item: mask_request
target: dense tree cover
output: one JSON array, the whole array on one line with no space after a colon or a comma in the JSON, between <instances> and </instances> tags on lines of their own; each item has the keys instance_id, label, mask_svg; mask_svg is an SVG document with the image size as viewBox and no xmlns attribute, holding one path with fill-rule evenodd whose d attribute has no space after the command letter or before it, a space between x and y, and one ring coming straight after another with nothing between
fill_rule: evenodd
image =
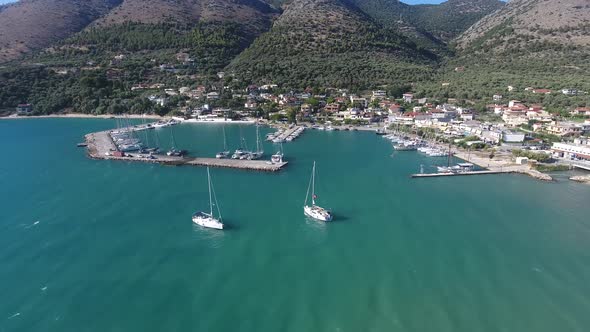
<instances>
[{"instance_id":1,"label":"dense tree cover","mask_svg":"<svg viewBox=\"0 0 590 332\"><path fill-rule=\"evenodd\" d=\"M170 24L146 24L129 23L105 28L92 28L64 41L54 48L30 57L26 61L36 65L20 64L0 69L0 109L14 108L18 103L28 102L33 104L35 112L41 114L58 112L69 108L77 112L103 114L110 113L157 111L162 112L167 110L152 105L141 93L131 91L132 86L139 83L160 83L170 87L185 85L190 86L199 83L211 83L216 81L215 73L221 70L249 43L248 36L244 35L239 25L232 23L199 23L193 26ZM176 56L181 50L188 59L178 60ZM160 70L159 64L169 64L172 69ZM56 74L59 69L69 70L67 74ZM116 60L115 55L125 55L121 60Z\"/></svg>"},{"instance_id":2,"label":"dense tree cover","mask_svg":"<svg viewBox=\"0 0 590 332\"><path fill-rule=\"evenodd\" d=\"M152 103L138 95L131 92L122 81L108 80L104 72L86 72L79 75L63 76L55 73L43 67L24 67L17 70L0 71L0 108L12 108L18 104L26 102L33 103L35 114L46 114L58 112L68 109L73 109L77 112L99 114L140 113L159 110Z\"/></svg>"},{"instance_id":3,"label":"dense tree cover","mask_svg":"<svg viewBox=\"0 0 590 332\"><path fill-rule=\"evenodd\" d=\"M590 53L581 49L556 52L548 49L544 49L534 52L528 52L524 50L507 50L503 52L490 52L484 56L480 54L472 55L466 55L447 61L431 80L422 81L415 86L416 95L420 97L425 96L442 99L449 98L456 98L464 100L481 101L480 109L486 104L499 103L491 98L496 94L504 96L500 103L506 103L510 100L519 100L531 104L543 104L545 109L553 113L564 113L575 107L589 105L590 83L587 79L587 74L590 70ZM525 91L526 88L543 89L552 89L552 94L536 94L531 91ZM561 93L561 89L577 89L580 93L576 96L566 96ZM509 86L513 87L513 91L508 91Z\"/></svg>"},{"instance_id":4,"label":"dense tree cover","mask_svg":"<svg viewBox=\"0 0 590 332\"><path fill-rule=\"evenodd\" d=\"M261 36L235 60L230 65L228 69L247 82L273 82L293 88L316 87L340 87L364 89L398 81L408 83L429 77L432 71L432 65L438 57L427 50L421 48L392 29L379 29L367 24L356 34L347 39L325 38L320 45L316 45L316 36L302 32L289 31L288 28L277 28Z\"/></svg>"},{"instance_id":5,"label":"dense tree cover","mask_svg":"<svg viewBox=\"0 0 590 332\"><path fill-rule=\"evenodd\" d=\"M586 48L565 46L535 39L531 40L515 39L516 44L527 42L527 47L494 48L496 38L504 38L509 35L509 25L499 27L480 44L480 50L462 51L458 57L444 60L405 37L393 28L385 28L372 24L363 24L356 34L350 37L337 26L329 26L328 36L346 35L345 39L331 38L323 39L303 29L276 28L258 38L249 48L241 52L252 40L242 32L242 27L233 23L201 23L194 25L129 23L105 28L92 28L76 35L53 48L27 58L24 62L0 68L0 109L13 109L18 103L31 102L36 113L51 113L69 109L83 113L166 112L171 108L156 107L145 98L160 91L132 92L131 86L141 83L161 83L172 88L202 84L242 88L251 83L278 83L281 91L311 87L316 91L328 87L348 88L355 93L377 88L386 89L391 97L400 98L403 93L413 91L417 97L429 97L442 102L455 97L482 112L495 94L503 95L502 103L514 99L530 103L542 103L549 112L565 115L570 108L589 105L590 82L586 79L590 68L590 53ZM239 108L243 101L224 96L216 105ZM524 91L527 87L551 89L554 93L547 95ZM564 88L578 89L583 93L577 96L565 96L559 92ZM227 76L220 81L215 74L223 69ZM176 59L178 54L183 52L190 61ZM66 74L56 74L62 67L70 71ZM172 102L183 106L187 101L179 99ZM276 105L267 109L261 111L268 113L276 110ZM170 69L159 69L160 64L170 65ZM124 58L116 61L115 56L123 53ZM309 100L315 108L317 101ZM509 93L508 86L515 88Z\"/></svg>"},{"instance_id":6,"label":"dense tree cover","mask_svg":"<svg viewBox=\"0 0 590 332\"><path fill-rule=\"evenodd\" d=\"M45 52L34 56L31 60L37 62L56 65L80 65L90 61L104 65L112 60L115 55L124 54L127 58L146 61L154 59L160 62L174 61L174 54L180 51L186 52L193 61L192 65L198 73L210 70L219 70L225 66L251 42L253 37L247 33L243 26L235 23L198 23L192 26L176 24L151 24L127 23L108 27L97 27L89 29L77 34Z\"/></svg>"}]
</instances>

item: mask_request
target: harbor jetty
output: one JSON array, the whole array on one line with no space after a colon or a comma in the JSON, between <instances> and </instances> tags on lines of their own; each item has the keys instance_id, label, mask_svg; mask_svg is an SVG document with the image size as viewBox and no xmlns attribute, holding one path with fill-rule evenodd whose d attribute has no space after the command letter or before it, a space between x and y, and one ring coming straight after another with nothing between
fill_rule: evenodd
<instances>
[{"instance_id":1,"label":"harbor jetty","mask_svg":"<svg viewBox=\"0 0 590 332\"><path fill-rule=\"evenodd\" d=\"M427 178L438 177L461 176L487 175L500 174L524 174L543 181L551 181L554 179L548 175L533 169L524 168L518 167L509 167L501 169L489 169L476 171L458 172L431 173L412 174L411 178Z\"/></svg>"},{"instance_id":2,"label":"harbor jetty","mask_svg":"<svg viewBox=\"0 0 590 332\"><path fill-rule=\"evenodd\" d=\"M425 178L440 177L457 176L480 175L503 174L522 174L527 175L539 180L546 181L553 181L552 177L533 168L529 165L518 165L506 158L492 158L481 156L473 152L469 153L458 149L454 152L454 156L458 158L469 162L481 168L483 170L473 170L461 172L424 173L410 175L413 178Z\"/></svg>"},{"instance_id":3,"label":"harbor jetty","mask_svg":"<svg viewBox=\"0 0 590 332\"><path fill-rule=\"evenodd\" d=\"M149 154L129 152L124 153L120 152L110 136L110 131L102 131L85 135L85 142L87 145L88 156L93 159L102 160L114 160L132 162L139 162L178 166L201 166L229 168L258 171L275 172L280 170L286 166L289 162L284 162L274 163L270 161L258 160L239 160L227 159L205 158L194 158L179 156L170 156L159 154Z\"/></svg>"},{"instance_id":4,"label":"harbor jetty","mask_svg":"<svg viewBox=\"0 0 590 332\"><path fill-rule=\"evenodd\" d=\"M291 142L293 140L299 137L299 136L305 129L305 127L296 125L291 126L286 128L278 128L277 132L270 134L268 134L266 139L275 143Z\"/></svg>"}]
</instances>

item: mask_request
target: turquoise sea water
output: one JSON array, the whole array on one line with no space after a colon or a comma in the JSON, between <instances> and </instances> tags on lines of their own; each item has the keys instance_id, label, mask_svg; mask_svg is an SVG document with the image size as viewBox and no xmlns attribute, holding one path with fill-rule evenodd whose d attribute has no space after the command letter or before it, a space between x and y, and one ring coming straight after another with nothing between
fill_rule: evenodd
<instances>
[{"instance_id":1,"label":"turquoise sea water","mask_svg":"<svg viewBox=\"0 0 590 332\"><path fill-rule=\"evenodd\" d=\"M40 119L0 121L0 217L0 331L13 331L454 331L589 331L590 320L590 187L569 182L563 177L556 183L544 183L522 176L491 176L427 179L410 179L408 175L437 162L413 152L392 153L391 144L371 133L306 131L297 141L283 145L290 165L282 172L270 174L212 168L212 176L224 218L230 229L220 232L192 226L191 213L207 207L206 169L88 160L83 149L75 148L85 133L114 127L114 120ZM178 143L197 155L212 155L222 147L219 125L181 125L174 129ZM333 209L337 219L327 225L304 218L302 208L313 160L318 162L317 190L320 204ZM241 133L251 145L254 141L254 127L227 126L228 143L235 149ZM158 131L161 141L169 140L169 128ZM267 153L277 150L270 144L265 144Z\"/></svg>"}]
</instances>

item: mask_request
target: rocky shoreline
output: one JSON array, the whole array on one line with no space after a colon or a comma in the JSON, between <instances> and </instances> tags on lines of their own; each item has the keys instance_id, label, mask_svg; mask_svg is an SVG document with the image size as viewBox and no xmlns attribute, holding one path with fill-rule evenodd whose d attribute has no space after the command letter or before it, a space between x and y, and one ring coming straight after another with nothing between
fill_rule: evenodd
<instances>
[{"instance_id":1,"label":"rocky shoreline","mask_svg":"<svg viewBox=\"0 0 590 332\"><path fill-rule=\"evenodd\" d=\"M587 175L583 176L576 176L570 177L570 180L577 182L583 183L590 184L590 175Z\"/></svg>"}]
</instances>

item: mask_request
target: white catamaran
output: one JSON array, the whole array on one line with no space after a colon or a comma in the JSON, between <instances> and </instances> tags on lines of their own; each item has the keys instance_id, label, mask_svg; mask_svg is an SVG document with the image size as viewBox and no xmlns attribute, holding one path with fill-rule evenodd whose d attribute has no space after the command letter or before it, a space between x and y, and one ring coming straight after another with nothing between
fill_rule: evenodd
<instances>
[{"instance_id":1,"label":"white catamaran","mask_svg":"<svg viewBox=\"0 0 590 332\"><path fill-rule=\"evenodd\" d=\"M194 223L203 227L216 229L223 230L224 226L219 208L216 197L215 192L212 186L211 178L209 168L207 168L208 181L209 197L210 205L210 212L208 213L201 211L194 213L192 217L192 220ZM217 208L219 218L215 218L213 214L213 200Z\"/></svg>"},{"instance_id":2,"label":"white catamaran","mask_svg":"<svg viewBox=\"0 0 590 332\"><path fill-rule=\"evenodd\" d=\"M308 188L305 201L304 209L304 213L308 216L315 219L323 221L331 221L333 217L331 212L321 207L316 205L315 200L317 199L317 195L315 193L315 176L316 164L314 161L313 167L312 174ZM311 187L311 200L312 204L311 206L307 205L308 200L310 191Z\"/></svg>"}]
</instances>

